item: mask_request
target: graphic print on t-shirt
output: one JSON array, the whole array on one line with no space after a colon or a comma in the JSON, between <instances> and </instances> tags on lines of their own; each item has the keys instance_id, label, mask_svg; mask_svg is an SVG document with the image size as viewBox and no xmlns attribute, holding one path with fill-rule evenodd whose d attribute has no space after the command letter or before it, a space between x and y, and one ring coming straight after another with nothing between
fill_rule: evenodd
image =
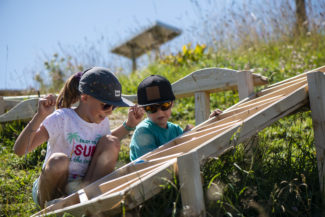
<instances>
[{"instance_id":1,"label":"graphic print on t-shirt","mask_svg":"<svg viewBox=\"0 0 325 217\"><path fill-rule=\"evenodd\" d=\"M96 145L98 141L101 137L100 135L97 135L95 139L93 140L82 138L78 134L78 132L74 132L72 133L68 133L67 136L67 141L72 147L72 149L70 153L70 161L77 163L84 164L89 164L90 160L93 155L95 151Z\"/></svg>"}]
</instances>

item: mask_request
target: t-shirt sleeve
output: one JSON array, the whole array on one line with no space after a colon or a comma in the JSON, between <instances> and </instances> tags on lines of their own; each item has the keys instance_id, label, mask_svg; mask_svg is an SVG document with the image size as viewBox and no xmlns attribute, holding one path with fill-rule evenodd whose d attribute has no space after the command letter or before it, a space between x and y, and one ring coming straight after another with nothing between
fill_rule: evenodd
<instances>
[{"instance_id":1,"label":"t-shirt sleeve","mask_svg":"<svg viewBox=\"0 0 325 217\"><path fill-rule=\"evenodd\" d=\"M132 137L130 145L130 158L132 161L155 149L157 148L157 147L154 135L146 128L137 128Z\"/></svg>"},{"instance_id":2,"label":"t-shirt sleeve","mask_svg":"<svg viewBox=\"0 0 325 217\"><path fill-rule=\"evenodd\" d=\"M42 124L46 129L49 135L49 141L54 139L58 137L60 132L62 132L58 129L62 129L62 125L64 117L63 116L63 115L59 113L61 112L55 111L44 120ZM54 144L56 143L51 143Z\"/></svg>"}]
</instances>

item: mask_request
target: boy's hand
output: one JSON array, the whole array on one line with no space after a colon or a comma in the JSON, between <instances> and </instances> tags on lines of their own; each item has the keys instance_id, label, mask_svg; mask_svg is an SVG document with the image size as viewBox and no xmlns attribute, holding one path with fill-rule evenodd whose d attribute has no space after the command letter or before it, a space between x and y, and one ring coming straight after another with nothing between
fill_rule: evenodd
<instances>
[{"instance_id":1,"label":"boy's hand","mask_svg":"<svg viewBox=\"0 0 325 217\"><path fill-rule=\"evenodd\" d=\"M183 131L184 133L191 130L194 126L190 124L187 124Z\"/></svg>"},{"instance_id":2,"label":"boy's hand","mask_svg":"<svg viewBox=\"0 0 325 217\"><path fill-rule=\"evenodd\" d=\"M212 117L220 115L222 112L221 110L217 108L217 109L214 110L209 116L209 118L213 118Z\"/></svg>"},{"instance_id":3,"label":"boy's hand","mask_svg":"<svg viewBox=\"0 0 325 217\"><path fill-rule=\"evenodd\" d=\"M38 115L39 115L44 118L46 117L53 112L55 108L56 98L54 95L49 95L44 98L41 98L38 103L38 109L37 111Z\"/></svg>"},{"instance_id":4,"label":"boy's hand","mask_svg":"<svg viewBox=\"0 0 325 217\"><path fill-rule=\"evenodd\" d=\"M134 127L136 127L140 121L141 121L144 114L144 112L143 108L138 106L139 105L136 105L129 108L128 116L127 125L127 126Z\"/></svg>"}]
</instances>

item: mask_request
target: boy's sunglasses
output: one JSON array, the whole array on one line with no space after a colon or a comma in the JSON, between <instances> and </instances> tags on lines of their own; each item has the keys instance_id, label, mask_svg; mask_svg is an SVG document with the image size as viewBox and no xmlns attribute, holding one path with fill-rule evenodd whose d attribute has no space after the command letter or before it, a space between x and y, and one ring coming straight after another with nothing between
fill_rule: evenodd
<instances>
[{"instance_id":1,"label":"boy's sunglasses","mask_svg":"<svg viewBox=\"0 0 325 217\"><path fill-rule=\"evenodd\" d=\"M165 111L171 108L172 104L172 102L164 102L166 103L152 105L144 106L144 110L148 113L154 113L158 111L158 107L159 108L163 111Z\"/></svg>"},{"instance_id":2,"label":"boy's sunglasses","mask_svg":"<svg viewBox=\"0 0 325 217\"><path fill-rule=\"evenodd\" d=\"M111 107L113 111L117 106L112 105L108 104L102 104L102 110L105 111L109 110Z\"/></svg>"}]
</instances>

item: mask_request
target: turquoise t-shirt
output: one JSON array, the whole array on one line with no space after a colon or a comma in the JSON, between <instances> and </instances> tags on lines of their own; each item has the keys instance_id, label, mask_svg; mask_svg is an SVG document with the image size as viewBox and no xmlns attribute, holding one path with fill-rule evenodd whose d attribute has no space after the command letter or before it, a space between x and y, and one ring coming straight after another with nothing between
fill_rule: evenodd
<instances>
[{"instance_id":1,"label":"turquoise t-shirt","mask_svg":"<svg viewBox=\"0 0 325 217\"><path fill-rule=\"evenodd\" d=\"M130 158L132 161L153 150L175 138L183 133L182 128L176 124L170 123L172 122L167 122L167 128L162 128L151 121L151 120L147 118L141 122L137 127L132 137L130 145Z\"/></svg>"}]
</instances>

